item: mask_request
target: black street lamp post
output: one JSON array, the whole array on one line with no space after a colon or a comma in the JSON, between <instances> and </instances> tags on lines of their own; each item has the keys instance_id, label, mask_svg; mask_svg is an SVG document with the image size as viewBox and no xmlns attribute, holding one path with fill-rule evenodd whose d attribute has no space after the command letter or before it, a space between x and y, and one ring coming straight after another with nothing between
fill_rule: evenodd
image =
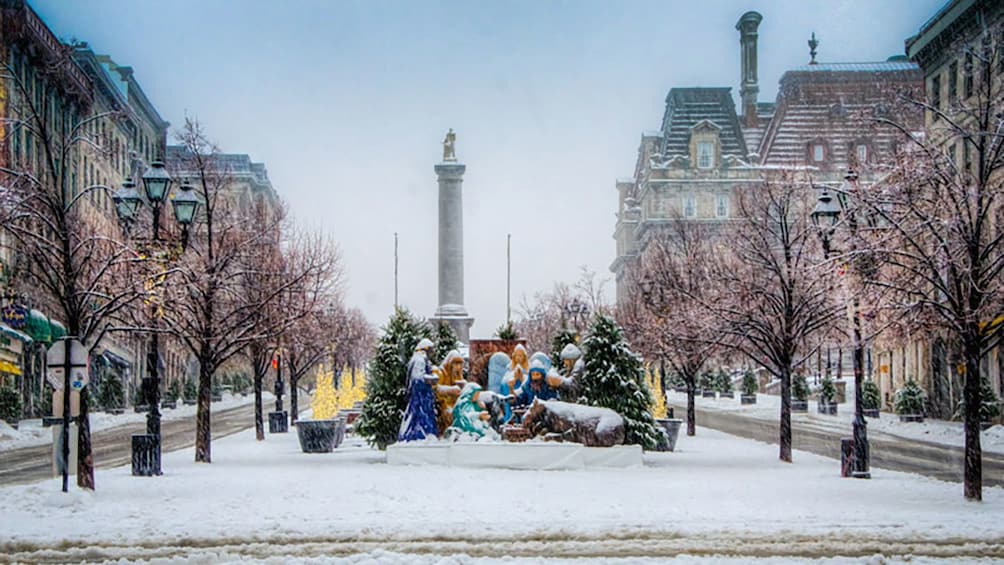
<instances>
[{"instance_id":1,"label":"black street lamp post","mask_svg":"<svg viewBox=\"0 0 1004 565\"><path fill-rule=\"evenodd\" d=\"M564 307L566 312L573 317L576 329L576 334L581 333L580 322L580 317L588 316L590 309L588 304L576 297Z\"/></svg>"},{"instance_id":2,"label":"black street lamp post","mask_svg":"<svg viewBox=\"0 0 1004 565\"><path fill-rule=\"evenodd\" d=\"M160 334L155 327L150 336L150 341L147 359L147 369L149 377L145 378L143 387L149 407L146 434L132 435L132 474L142 476L162 475L161 464L160 367L161 363L160 346ZM142 178L146 200L150 205L152 212L152 241L155 247L160 241L160 225L161 205L167 197L173 180L160 161L153 161ZM127 178L113 197L118 217L129 235L133 224L137 220L138 212L143 200L131 178ZM182 247L186 249L188 240L188 229L192 222L199 202L190 185L182 184L172 201L175 219L182 229ZM161 314L156 303L151 303L151 323L155 325Z\"/></svg>"},{"instance_id":3,"label":"black street lamp post","mask_svg":"<svg viewBox=\"0 0 1004 565\"><path fill-rule=\"evenodd\" d=\"M852 292L851 308L853 351L853 367L855 387L855 414L853 422L853 452L851 476L857 478L870 478L869 461L869 445L867 437L867 423L863 414L862 389L864 369L864 359L859 298L856 292ZM850 260L854 262L857 249L857 232L858 226L853 208L846 207L846 197L857 190L857 174L852 170L845 175L845 183L837 192L837 201L830 193L828 189L823 189L811 217L819 232L823 244L824 257L827 259L832 249L831 242L842 213L846 212L847 226L850 232L849 254Z\"/></svg>"}]
</instances>

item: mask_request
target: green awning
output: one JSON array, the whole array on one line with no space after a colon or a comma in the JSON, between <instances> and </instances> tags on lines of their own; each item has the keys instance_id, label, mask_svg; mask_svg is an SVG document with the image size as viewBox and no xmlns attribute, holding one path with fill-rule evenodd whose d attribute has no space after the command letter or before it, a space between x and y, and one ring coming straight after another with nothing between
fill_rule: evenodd
<instances>
[{"instance_id":1,"label":"green awning","mask_svg":"<svg viewBox=\"0 0 1004 565\"><path fill-rule=\"evenodd\" d=\"M67 335L67 331L64 325L59 322L54 320L50 320L51 332L51 339L54 341Z\"/></svg>"},{"instance_id":2,"label":"green awning","mask_svg":"<svg viewBox=\"0 0 1004 565\"><path fill-rule=\"evenodd\" d=\"M32 309L26 321L25 332L37 341L48 344L51 343L52 335L51 323L47 317L40 311Z\"/></svg>"},{"instance_id":3,"label":"green awning","mask_svg":"<svg viewBox=\"0 0 1004 565\"><path fill-rule=\"evenodd\" d=\"M5 324L0 324L0 334L8 337L14 339L21 341L25 343L30 343L33 341L31 337L19 331L9 327Z\"/></svg>"}]
</instances>

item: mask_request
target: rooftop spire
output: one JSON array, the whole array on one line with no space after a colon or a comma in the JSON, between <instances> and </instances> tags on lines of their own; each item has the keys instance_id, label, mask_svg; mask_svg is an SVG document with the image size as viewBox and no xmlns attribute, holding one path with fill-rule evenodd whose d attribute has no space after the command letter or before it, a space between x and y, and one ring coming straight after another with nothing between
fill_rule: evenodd
<instances>
[{"instance_id":1,"label":"rooftop spire","mask_svg":"<svg viewBox=\"0 0 1004 565\"><path fill-rule=\"evenodd\" d=\"M817 64L816 58L817 52L817 48L820 42L817 40L814 32L812 32L810 40L808 40L808 45L810 49L810 56L811 58L809 64L813 65Z\"/></svg>"}]
</instances>

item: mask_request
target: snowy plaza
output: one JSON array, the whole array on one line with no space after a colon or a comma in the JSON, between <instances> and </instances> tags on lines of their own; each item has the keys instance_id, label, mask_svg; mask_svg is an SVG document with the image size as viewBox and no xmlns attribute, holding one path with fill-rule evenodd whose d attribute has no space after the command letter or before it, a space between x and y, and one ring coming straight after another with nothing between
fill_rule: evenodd
<instances>
[{"instance_id":1,"label":"snowy plaza","mask_svg":"<svg viewBox=\"0 0 1004 565\"><path fill-rule=\"evenodd\" d=\"M958 485L879 469L871 481L842 480L835 460L796 452L794 465L777 462L774 447L702 429L697 437L682 437L674 453L646 453L644 466L630 469L570 471L523 471L386 465L383 454L350 440L330 454L301 454L294 434L276 435L258 444L250 431L219 440L213 465L192 464L190 449L165 455L165 474L157 479L132 477L127 466L103 472L96 492L61 495L54 480L0 490L0 513L18 529L0 543L4 559L31 561L69 561L236 562L247 559L286 563L534 563L546 558L555 562L692 563L795 562L786 558L835 558L823 563L931 563L954 557L958 563L994 563L1004 559L1004 489L988 488L979 507L962 500Z\"/></svg>"},{"instance_id":2,"label":"snowy plaza","mask_svg":"<svg viewBox=\"0 0 1004 565\"><path fill-rule=\"evenodd\" d=\"M1004 0L365 0L146 0L0 0L0 564L680 565L1004 565Z\"/></svg>"}]
</instances>

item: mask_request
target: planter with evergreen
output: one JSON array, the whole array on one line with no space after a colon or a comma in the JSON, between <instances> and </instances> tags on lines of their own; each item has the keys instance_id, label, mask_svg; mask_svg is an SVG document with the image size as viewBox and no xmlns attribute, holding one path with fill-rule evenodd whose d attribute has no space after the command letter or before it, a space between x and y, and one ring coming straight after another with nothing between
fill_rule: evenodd
<instances>
[{"instance_id":1,"label":"planter with evergreen","mask_svg":"<svg viewBox=\"0 0 1004 565\"><path fill-rule=\"evenodd\" d=\"M745 370L743 373L743 377L741 386L742 388L740 399L742 405L749 405L756 404L757 397L757 393L759 389L758 382L752 370Z\"/></svg>"},{"instance_id":2,"label":"planter with evergreen","mask_svg":"<svg viewBox=\"0 0 1004 565\"><path fill-rule=\"evenodd\" d=\"M220 381L215 378L213 378L211 382L211 402L217 402L222 401L222 394L223 390Z\"/></svg>"},{"instance_id":3,"label":"planter with evergreen","mask_svg":"<svg viewBox=\"0 0 1004 565\"><path fill-rule=\"evenodd\" d=\"M707 398L716 398L715 383L715 379L714 374L709 371L705 371L698 377L697 387L700 391L700 396Z\"/></svg>"},{"instance_id":4,"label":"planter with evergreen","mask_svg":"<svg viewBox=\"0 0 1004 565\"><path fill-rule=\"evenodd\" d=\"M197 404L197 395L198 397L197 386L195 380L189 377L184 383L183 392L183 401L185 405L193 405Z\"/></svg>"},{"instance_id":5,"label":"planter with evergreen","mask_svg":"<svg viewBox=\"0 0 1004 565\"><path fill-rule=\"evenodd\" d=\"M865 417L878 418L880 413L881 399L879 387L873 380L869 379L862 382L862 410Z\"/></svg>"},{"instance_id":6,"label":"planter with evergreen","mask_svg":"<svg viewBox=\"0 0 1004 565\"><path fill-rule=\"evenodd\" d=\"M12 387L6 386L0 386L0 420L4 420L11 426L16 429L22 413L22 405L20 396L16 390Z\"/></svg>"},{"instance_id":7,"label":"planter with evergreen","mask_svg":"<svg viewBox=\"0 0 1004 565\"><path fill-rule=\"evenodd\" d=\"M716 374L715 379L715 386L720 398L734 399L734 392L731 380L731 377L728 371L724 369L719 369Z\"/></svg>"},{"instance_id":8,"label":"planter with evergreen","mask_svg":"<svg viewBox=\"0 0 1004 565\"><path fill-rule=\"evenodd\" d=\"M818 402L818 411L820 414L837 415L837 409L836 396L837 392L833 380L827 375L822 379Z\"/></svg>"},{"instance_id":9,"label":"planter with evergreen","mask_svg":"<svg viewBox=\"0 0 1004 565\"><path fill-rule=\"evenodd\" d=\"M980 406L979 408L980 424L981 430L986 430L994 425L994 420L1000 416L1001 412L1001 405L999 400L989 381L986 377L981 377L981 381L979 393ZM956 419L961 419L964 412L964 398L959 400L954 417Z\"/></svg>"},{"instance_id":10,"label":"planter with evergreen","mask_svg":"<svg viewBox=\"0 0 1004 565\"><path fill-rule=\"evenodd\" d=\"M800 412L804 413L808 411L808 400L809 389L804 375L799 374L791 376L791 413Z\"/></svg>"},{"instance_id":11,"label":"planter with evergreen","mask_svg":"<svg viewBox=\"0 0 1004 565\"><path fill-rule=\"evenodd\" d=\"M923 422L924 418L924 406L925 394L923 390L917 383L912 380L908 380L902 388L896 391L894 401L894 408L899 417L902 422Z\"/></svg>"},{"instance_id":12,"label":"planter with evergreen","mask_svg":"<svg viewBox=\"0 0 1004 565\"><path fill-rule=\"evenodd\" d=\"M134 390L132 401L135 413L149 412L149 405L141 385Z\"/></svg>"},{"instance_id":13,"label":"planter with evergreen","mask_svg":"<svg viewBox=\"0 0 1004 565\"><path fill-rule=\"evenodd\" d=\"M625 443L639 445L645 450L668 449L668 440L664 431L658 427L651 413L652 395L645 381L643 360L631 350L623 335L623 331L611 317L597 314L589 335L583 342L585 366L581 387L580 403L612 409L623 418L625 427Z\"/></svg>"},{"instance_id":14,"label":"planter with evergreen","mask_svg":"<svg viewBox=\"0 0 1004 565\"><path fill-rule=\"evenodd\" d=\"M98 391L97 405L106 412L116 414L122 413L124 405L125 392L121 380L118 376L107 373L101 381Z\"/></svg>"},{"instance_id":15,"label":"planter with evergreen","mask_svg":"<svg viewBox=\"0 0 1004 565\"><path fill-rule=\"evenodd\" d=\"M162 408L176 409L177 403L180 400L182 392L182 386L180 380L173 380L169 386L165 394L162 404Z\"/></svg>"}]
</instances>

